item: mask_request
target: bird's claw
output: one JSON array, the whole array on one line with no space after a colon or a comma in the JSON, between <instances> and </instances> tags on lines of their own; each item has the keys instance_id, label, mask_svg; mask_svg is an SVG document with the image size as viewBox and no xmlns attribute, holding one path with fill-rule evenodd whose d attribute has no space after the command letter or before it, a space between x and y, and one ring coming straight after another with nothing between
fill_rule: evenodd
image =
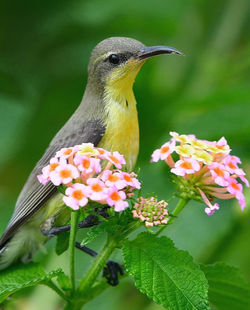
<instances>
[{"instance_id":1,"label":"bird's claw","mask_svg":"<svg viewBox=\"0 0 250 310\"><path fill-rule=\"evenodd\" d=\"M111 260L110 259L106 265L106 266L103 270L103 277L105 277L106 278L108 283L112 286L115 286L119 284L118 274L122 275L124 274L123 267L119 264L114 261Z\"/></svg>"}]
</instances>

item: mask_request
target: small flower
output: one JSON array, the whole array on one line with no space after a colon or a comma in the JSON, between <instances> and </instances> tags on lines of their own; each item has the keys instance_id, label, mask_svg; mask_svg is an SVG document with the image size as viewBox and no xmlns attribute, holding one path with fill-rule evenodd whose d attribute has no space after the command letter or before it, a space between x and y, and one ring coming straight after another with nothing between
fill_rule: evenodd
<instances>
[{"instance_id":1,"label":"small flower","mask_svg":"<svg viewBox=\"0 0 250 310\"><path fill-rule=\"evenodd\" d=\"M174 142L175 141L181 142L181 144L189 143L192 141L190 140L194 140L196 139L195 135L179 135L178 133L174 132L170 132L170 134L173 138Z\"/></svg>"},{"instance_id":2,"label":"small flower","mask_svg":"<svg viewBox=\"0 0 250 310\"><path fill-rule=\"evenodd\" d=\"M240 159L236 156L233 156L229 155L225 157L223 161L227 170L232 174L238 174L236 175L241 176L245 175L244 171L242 169L238 167L238 163L241 163Z\"/></svg>"},{"instance_id":3,"label":"small flower","mask_svg":"<svg viewBox=\"0 0 250 310\"><path fill-rule=\"evenodd\" d=\"M86 174L94 173L98 173L102 171L101 170L100 159L96 158L88 157L90 156L82 155L81 153L77 153L74 158L74 164L77 165L78 169Z\"/></svg>"},{"instance_id":4,"label":"small flower","mask_svg":"<svg viewBox=\"0 0 250 310\"><path fill-rule=\"evenodd\" d=\"M208 152L204 150L197 150L191 155L193 155L192 157L199 161L200 161L206 164L211 164L213 161L213 156Z\"/></svg>"},{"instance_id":5,"label":"small flower","mask_svg":"<svg viewBox=\"0 0 250 310\"><path fill-rule=\"evenodd\" d=\"M50 164L43 168L42 171L43 175L48 178L50 173L56 169L60 164L60 163L58 158L53 158L50 160Z\"/></svg>"},{"instance_id":6,"label":"small flower","mask_svg":"<svg viewBox=\"0 0 250 310\"><path fill-rule=\"evenodd\" d=\"M172 168L171 171L173 173L180 176L184 176L186 174L192 174L200 170L200 166L198 162L194 159L190 158L185 158L182 160L180 160L175 163L175 168Z\"/></svg>"},{"instance_id":7,"label":"small flower","mask_svg":"<svg viewBox=\"0 0 250 310\"><path fill-rule=\"evenodd\" d=\"M73 179L77 179L79 176L79 172L76 167L70 164L60 164L55 170L50 173L50 178L52 183L57 186L61 184L66 184L70 183Z\"/></svg>"},{"instance_id":8,"label":"small flower","mask_svg":"<svg viewBox=\"0 0 250 310\"><path fill-rule=\"evenodd\" d=\"M76 147L62 148L60 151L56 152L56 153L55 157L59 158L58 157L68 158L74 154L78 149L78 146L74 146Z\"/></svg>"},{"instance_id":9,"label":"small flower","mask_svg":"<svg viewBox=\"0 0 250 310\"><path fill-rule=\"evenodd\" d=\"M75 183L70 187L67 188L65 192L66 197L65 195L63 198L64 203L68 206L75 210L78 210L80 205L82 207L84 206L88 203L88 199L89 191L88 187L84 185L79 183Z\"/></svg>"},{"instance_id":10,"label":"small flower","mask_svg":"<svg viewBox=\"0 0 250 310\"><path fill-rule=\"evenodd\" d=\"M174 151L175 147L175 142L168 142L164 144L163 144L160 149L158 149L153 152L151 161L153 162L157 162L160 160L158 159L164 160Z\"/></svg>"},{"instance_id":11,"label":"small flower","mask_svg":"<svg viewBox=\"0 0 250 310\"><path fill-rule=\"evenodd\" d=\"M50 164L46 166L42 169L42 174L37 176L38 179L41 184L45 186L50 180L50 173L54 171L60 164L67 164L66 160L65 158L61 158L59 159L55 157L50 159Z\"/></svg>"},{"instance_id":12,"label":"small flower","mask_svg":"<svg viewBox=\"0 0 250 310\"><path fill-rule=\"evenodd\" d=\"M114 210L117 212L123 211L123 210L129 206L128 202L123 200L127 199L126 198L126 194L122 191L117 191L119 190L115 188L111 188L108 190L108 194L106 200L106 201L109 206L114 206Z\"/></svg>"},{"instance_id":13,"label":"small flower","mask_svg":"<svg viewBox=\"0 0 250 310\"><path fill-rule=\"evenodd\" d=\"M115 172L113 174L113 172L109 170L105 170L102 175L101 178L102 181L104 181L106 186L109 187L115 187L118 189L122 189L126 187L127 185L126 181L121 178L121 173Z\"/></svg>"},{"instance_id":14,"label":"small flower","mask_svg":"<svg viewBox=\"0 0 250 310\"><path fill-rule=\"evenodd\" d=\"M221 150L220 149L216 147L214 143L210 143L209 145L209 141L207 141L208 145L206 149L206 151L211 153L213 155L220 154L221 152Z\"/></svg>"},{"instance_id":15,"label":"small flower","mask_svg":"<svg viewBox=\"0 0 250 310\"><path fill-rule=\"evenodd\" d=\"M219 185L222 186L227 186L228 184L227 178L228 179L230 175L228 171L226 171L225 167L223 164L217 163L213 163L208 167L210 170L212 177L214 177L214 182Z\"/></svg>"},{"instance_id":16,"label":"small flower","mask_svg":"<svg viewBox=\"0 0 250 310\"><path fill-rule=\"evenodd\" d=\"M224 146L228 148L229 148L227 143L227 139L226 141L225 137L221 137L223 138L220 138L216 144L216 145L220 146Z\"/></svg>"},{"instance_id":17,"label":"small flower","mask_svg":"<svg viewBox=\"0 0 250 310\"><path fill-rule=\"evenodd\" d=\"M228 181L229 185L227 187L227 191L235 196L241 206L242 209L244 209L245 205L245 198L242 191L243 189L242 184L238 183L234 178L229 178Z\"/></svg>"},{"instance_id":18,"label":"small flower","mask_svg":"<svg viewBox=\"0 0 250 310\"><path fill-rule=\"evenodd\" d=\"M55 157L51 159L50 160L50 164L43 168L42 171L42 172L44 176L45 177L49 178L51 172L55 170L60 164L67 164L67 162L65 158L63 157L59 159Z\"/></svg>"},{"instance_id":19,"label":"small flower","mask_svg":"<svg viewBox=\"0 0 250 310\"><path fill-rule=\"evenodd\" d=\"M135 203L134 208L132 212L135 219L139 219L143 222L145 222L145 226L148 227L160 225L164 224L168 224L167 223L169 219L168 216L168 212L166 208L168 204L164 201L162 200L158 202L156 198L152 197L147 199L141 197L137 199L137 203Z\"/></svg>"},{"instance_id":20,"label":"small flower","mask_svg":"<svg viewBox=\"0 0 250 310\"><path fill-rule=\"evenodd\" d=\"M229 184L227 188L228 192L234 195L235 195L236 198L239 199L239 200L243 198L242 188L242 184L238 183L235 179L231 178L229 178L228 181Z\"/></svg>"},{"instance_id":21,"label":"small flower","mask_svg":"<svg viewBox=\"0 0 250 310\"><path fill-rule=\"evenodd\" d=\"M199 149L203 150L208 148L209 147L211 146L205 141L196 139L190 139L190 145L192 145L195 149Z\"/></svg>"},{"instance_id":22,"label":"small flower","mask_svg":"<svg viewBox=\"0 0 250 310\"><path fill-rule=\"evenodd\" d=\"M216 148L220 150L221 153L225 154L229 154L230 150L230 148L227 143L226 139L223 136L219 141L215 143Z\"/></svg>"},{"instance_id":23,"label":"small flower","mask_svg":"<svg viewBox=\"0 0 250 310\"><path fill-rule=\"evenodd\" d=\"M108 156L112 154L108 151L102 148L97 148L97 149L99 153L98 157L101 159L106 160L107 160Z\"/></svg>"},{"instance_id":24,"label":"small flower","mask_svg":"<svg viewBox=\"0 0 250 310\"><path fill-rule=\"evenodd\" d=\"M211 215L213 215L215 211L219 210L219 205L218 203L214 203L216 204L209 206L211 207L206 207L205 209L205 213L210 216Z\"/></svg>"},{"instance_id":25,"label":"small flower","mask_svg":"<svg viewBox=\"0 0 250 310\"><path fill-rule=\"evenodd\" d=\"M98 149L96 149L92 143L81 143L83 144L79 145L79 153L82 155L99 155Z\"/></svg>"},{"instance_id":26,"label":"small flower","mask_svg":"<svg viewBox=\"0 0 250 310\"><path fill-rule=\"evenodd\" d=\"M123 155L122 156L119 152L115 151L115 152L108 154L107 153L107 157L106 159L110 161L116 168L121 169L122 167L122 165L126 164L126 162Z\"/></svg>"},{"instance_id":27,"label":"small flower","mask_svg":"<svg viewBox=\"0 0 250 310\"><path fill-rule=\"evenodd\" d=\"M87 181L87 185L89 185L89 187L90 191L89 196L90 199L96 201L101 201L106 199L107 197L107 188L106 188L104 183L98 179L96 178L89 178Z\"/></svg>"},{"instance_id":28,"label":"small flower","mask_svg":"<svg viewBox=\"0 0 250 310\"><path fill-rule=\"evenodd\" d=\"M249 187L249 182L248 181L244 176L245 174L244 172L244 175L239 175L240 180L244 183L245 183L246 186Z\"/></svg>"},{"instance_id":29,"label":"small flower","mask_svg":"<svg viewBox=\"0 0 250 310\"><path fill-rule=\"evenodd\" d=\"M124 172L120 172L120 174L122 178L126 183L126 185L128 185L137 189L140 189L141 188L141 184L140 183L136 177L136 175L132 173L131 174Z\"/></svg>"},{"instance_id":30,"label":"small flower","mask_svg":"<svg viewBox=\"0 0 250 310\"><path fill-rule=\"evenodd\" d=\"M219 210L219 204L217 203L216 202L213 206L211 203L208 199L203 191L199 189L199 191L203 200L208 207L206 207L204 211L205 211L206 214L210 216L211 214L212 216L214 212L218 210Z\"/></svg>"},{"instance_id":31,"label":"small flower","mask_svg":"<svg viewBox=\"0 0 250 310\"><path fill-rule=\"evenodd\" d=\"M193 148L191 145L184 145L182 146L176 146L175 149L176 153L184 157L188 157L192 156L195 152L194 146Z\"/></svg>"}]
</instances>

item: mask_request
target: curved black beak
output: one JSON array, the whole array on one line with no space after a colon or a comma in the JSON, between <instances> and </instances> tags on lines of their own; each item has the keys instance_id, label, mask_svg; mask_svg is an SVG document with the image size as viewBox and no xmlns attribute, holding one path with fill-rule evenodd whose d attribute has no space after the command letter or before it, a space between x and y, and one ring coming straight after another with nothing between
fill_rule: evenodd
<instances>
[{"instance_id":1,"label":"curved black beak","mask_svg":"<svg viewBox=\"0 0 250 310\"><path fill-rule=\"evenodd\" d=\"M182 53L176 49L172 48L173 47L163 46L151 46L149 47L144 47L137 53L137 57L142 60L156 55L165 54L176 54L183 55L183 53Z\"/></svg>"}]
</instances>

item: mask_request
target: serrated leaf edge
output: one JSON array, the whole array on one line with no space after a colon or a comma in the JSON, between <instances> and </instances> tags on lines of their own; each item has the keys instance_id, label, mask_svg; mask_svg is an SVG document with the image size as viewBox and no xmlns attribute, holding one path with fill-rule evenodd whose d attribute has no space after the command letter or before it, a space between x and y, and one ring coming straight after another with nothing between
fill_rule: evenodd
<instances>
[{"instance_id":1,"label":"serrated leaf edge","mask_svg":"<svg viewBox=\"0 0 250 310\"><path fill-rule=\"evenodd\" d=\"M16 285L16 287L15 289L10 291L10 290L7 289L2 291L0 294L0 302L2 301L1 296L3 296L7 294L8 293L12 294L13 293L23 288L29 287L39 283L46 282L46 280L49 280L56 276L62 272L63 272L61 268L58 269L53 271L51 271L46 274L46 273L44 270L45 275L44 279L40 280L33 280L26 282L25 281L25 285Z\"/></svg>"},{"instance_id":2,"label":"serrated leaf edge","mask_svg":"<svg viewBox=\"0 0 250 310\"><path fill-rule=\"evenodd\" d=\"M176 250L178 250L180 253L185 254L185 252L188 256L191 263L192 261L197 267L204 275L204 289L206 289L206 297L205 295L206 301L204 299L204 301L208 307L208 291L209 287L208 282L202 269L201 269L199 264L194 261L192 257L188 252L188 251L177 249L173 241L169 238L165 236L163 236L157 239L164 239L166 238L170 244L174 246ZM123 254L125 266L127 270L129 275L132 276L135 280L135 285L141 292L147 296L149 296L148 295L144 289L138 287L138 285L136 281L136 278L131 271L130 273L129 271L126 264L125 256ZM186 296L170 277L168 276L169 278L175 285L184 297L189 301L188 297ZM123 249L124 251L124 245L131 242L130 240L126 240L123 245L122 251ZM147 235L149 233L147 232L142 232L142 233L137 236L137 237L143 235L143 234ZM156 299L155 301L155 296L151 296L151 297L156 303L160 304ZM193 306L194 309L200 310L196 308L195 308L192 302L189 303ZM157 264L161 270L163 269ZM210 307L206 308L209 309L209 308Z\"/></svg>"}]
</instances>

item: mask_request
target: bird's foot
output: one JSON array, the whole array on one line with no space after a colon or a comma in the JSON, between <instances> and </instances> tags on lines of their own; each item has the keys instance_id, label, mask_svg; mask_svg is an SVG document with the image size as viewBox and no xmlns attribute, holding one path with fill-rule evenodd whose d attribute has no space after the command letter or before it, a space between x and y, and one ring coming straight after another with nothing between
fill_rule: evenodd
<instances>
[{"instance_id":1,"label":"bird's foot","mask_svg":"<svg viewBox=\"0 0 250 310\"><path fill-rule=\"evenodd\" d=\"M40 229L41 229L42 234L48 237L52 237L64 232L69 231L70 231L71 226L70 224L62 226L57 227L52 225L49 225L49 219L42 224ZM97 220L97 216L93 215L89 215L88 217L78 223L78 229L91 227L99 224L99 221Z\"/></svg>"},{"instance_id":2,"label":"bird's foot","mask_svg":"<svg viewBox=\"0 0 250 310\"><path fill-rule=\"evenodd\" d=\"M103 270L103 277L105 277L106 278L108 283L112 286L115 286L119 284L119 274L122 275L124 274L123 267L118 263L114 261L110 260L109 260Z\"/></svg>"},{"instance_id":3,"label":"bird's foot","mask_svg":"<svg viewBox=\"0 0 250 310\"><path fill-rule=\"evenodd\" d=\"M115 261L109 260L103 270L103 277L105 277L106 278L108 283L112 286L114 286L118 285L119 281L118 276L124 274L123 267ZM82 245L78 242L76 242L75 245L78 249L93 257L95 257L99 254L97 252L87 247Z\"/></svg>"},{"instance_id":4,"label":"bird's foot","mask_svg":"<svg viewBox=\"0 0 250 310\"><path fill-rule=\"evenodd\" d=\"M109 215L106 211L111 207L108 206L104 206L98 210L96 210L96 213L99 215L104 218L108 218L109 216Z\"/></svg>"}]
</instances>

